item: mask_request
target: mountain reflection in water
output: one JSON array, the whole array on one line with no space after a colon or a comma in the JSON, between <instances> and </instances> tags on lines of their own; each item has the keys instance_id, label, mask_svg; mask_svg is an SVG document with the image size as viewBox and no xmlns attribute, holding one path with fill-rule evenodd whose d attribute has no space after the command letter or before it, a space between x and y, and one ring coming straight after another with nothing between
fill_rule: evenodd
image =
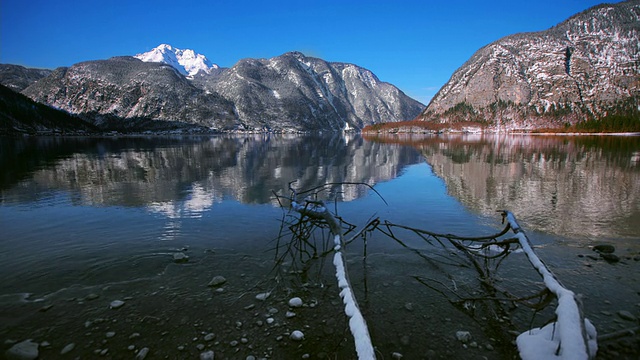
<instances>
[{"instance_id":1,"label":"mountain reflection in water","mask_svg":"<svg viewBox=\"0 0 640 360\"><path fill-rule=\"evenodd\" d=\"M328 183L363 182L370 185L395 178L405 166L421 161L420 155L411 148L372 143L355 136L290 136L257 135L246 137L225 137L66 138L5 139L0 156L0 168L5 175L0 186L0 203L31 202L54 191L63 191L69 194L72 202L78 205L143 207L171 218L197 217L225 198L245 204L277 203L273 192L285 194L291 181L300 189L308 189ZM327 196L343 201L350 201L366 195L367 187L335 186Z\"/></svg>"},{"instance_id":2,"label":"mountain reflection in water","mask_svg":"<svg viewBox=\"0 0 640 360\"><path fill-rule=\"evenodd\" d=\"M389 135L381 137L367 137L371 141L409 145L419 150L431 166L435 174L445 181L448 193L458 199L467 207L486 216L495 217L495 210L508 209L516 213L522 224L529 228L562 236L594 238L599 237L637 237L640 233L640 148L640 136L528 136L506 135L457 135L451 136Z\"/></svg>"}]
</instances>

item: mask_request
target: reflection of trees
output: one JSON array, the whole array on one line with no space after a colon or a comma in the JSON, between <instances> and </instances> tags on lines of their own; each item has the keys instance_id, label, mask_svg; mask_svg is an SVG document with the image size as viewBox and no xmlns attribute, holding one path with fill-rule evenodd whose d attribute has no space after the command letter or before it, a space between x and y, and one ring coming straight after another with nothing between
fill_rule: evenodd
<instances>
[{"instance_id":1,"label":"reflection of trees","mask_svg":"<svg viewBox=\"0 0 640 360\"><path fill-rule=\"evenodd\" d=\"M512 209L530 227L559 234L586 236L611 236L610 229L615 228L619 235L634 235L640 232L636 219L640 216L640 166L638 162L640 141L637 137L601 136L577 137L541 136L472 135L468 136L435 136L383 138L382 141L393 141L412 145L420 150L438 176L444 179L449 193L471 208L489 216L499 209Z\"/></svg>"},{"instance_id":2,"label":"reflection of trees","mask_svg":"<svg viewBox=\"0 0 640 360\"><path fill-rule=\"evenodd\" d=\"M65 139L58 138L43 151L39 144L25 144L15 141L15 148L21 147L27 150L3 153L3 167L15 172L15 158L41 152L58 154L47 159L37 160L14 176L5 176L2 202L10 198L31 201L44 191L24 191L25 188L68 192L74 203L128 206L148 206L161 213L175 217L187 214L193 215L209 208L226 197L245 203L268 203L273 201L273 191L286 191L289 181L297 179L300 187L310 188L326 183L361 182L371 184L395 178L404 166L419 161L419 156L414 150L403 147L366 142L359 137L349 136L312 136L262 135L235 137L227 136L211 137L87 138ZM336 187L332 193L340 200L352 200L365 194L365 189Z\"/></svg>"}]
</instances>

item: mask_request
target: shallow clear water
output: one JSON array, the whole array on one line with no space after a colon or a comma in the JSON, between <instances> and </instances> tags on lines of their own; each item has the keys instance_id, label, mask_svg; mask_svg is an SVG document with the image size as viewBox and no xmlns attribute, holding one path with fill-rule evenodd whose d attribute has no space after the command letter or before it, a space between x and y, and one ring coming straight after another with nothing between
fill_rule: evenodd
<instances>
[{"instance_id":1,"label":"shallow clear water","mask_svg":"<svg viewBox=\"0 0 640 360\"><path fill-rule=\"evenodd\" d=\"M128 346L149 347L157 357L197 357L199 343L216 351L216 358L244 358L249 355L296 359L303 355L349 358L353 347L340 306L330 261L312 263L310 273L291 272L295 260L286 258L284 266L275 267L277 237L284 214L276 195L288 195L289 182L302 191L328 183L342 183L320 193L343 219L361 228L373 217L436 232L471 236L496 232L502 227L497 209L511 209L537 245L540 255L565 284L584 296L585 312L602 332L611 332L631 325L613 318L619 309L640 315L640 262L632 259L640 254L640 139L636 137L440 137L365 139L358 136L253 136L243 137L1 138L0 167L0 336L6 340L35 339L52 343L41 351L53 358L66 343L75 342L77 355L89 356L109 348L106 357L132 356ZM472 269L438 268L378 232L368 238L366 262L359 240L349 247L350 272L368 318L375 344L385 358L396 350L408 357L510 357L513 351L484 325L491 322L452 307L445 296L417 282L417 276L444 282L453 279L474 292ZM524 293L540 279L517 253L504 264L499 280L517 293ZM613 264L584 256L593 254L589 247L599 243L614 244L623 261ZM406 244L431 256L448 252L407 234ZM293 318L285 317L287 298L300 295L308 305ZM468 349L455 340L455 330L472 330L480 348ZM530 313L512 315L514 329L521 331L529 327ZM214 275L224 275L228 281L221 291L205 286ZM285 336L297 327L307 332L306 340L298 345ZM126 299L126 306L116 311L107 306L114 299ZM174 263L173 255L180 251L190 256L187 263ZM258 302L254 295L271 290L270 302ZM203 333L215 332L216 341L203 342ZM103 334L111 329L118 335L105 341ZM258 324L270 316L277 322ZM228 343L248 338L234 347ZM129 335L139 331L142 340ZM87 301L88 294L99 295Z\"/></svg>"}]
</instances>

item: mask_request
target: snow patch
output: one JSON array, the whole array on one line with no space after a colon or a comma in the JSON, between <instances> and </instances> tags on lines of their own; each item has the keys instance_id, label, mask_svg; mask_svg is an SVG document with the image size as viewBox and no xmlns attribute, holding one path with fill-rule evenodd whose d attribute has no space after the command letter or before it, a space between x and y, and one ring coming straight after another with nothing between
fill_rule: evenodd
<instances>
[{"instance_id":1,"label":"snow patch","mask_svg":"<svg viewBox=\"0 0 640 360\"><path fill-rule=\"evenodd\" d=\"M210 73L212 69L218 69L219 66L210 62L204 55L198 54L193 50L189 49L179 49L167 44L162 44L148 52L135 55L134 57L146 62L158 62L167 64L175 68L182 74L188 76L193 76L202 70L206 73Z\"/></svg>"}]
</instances>

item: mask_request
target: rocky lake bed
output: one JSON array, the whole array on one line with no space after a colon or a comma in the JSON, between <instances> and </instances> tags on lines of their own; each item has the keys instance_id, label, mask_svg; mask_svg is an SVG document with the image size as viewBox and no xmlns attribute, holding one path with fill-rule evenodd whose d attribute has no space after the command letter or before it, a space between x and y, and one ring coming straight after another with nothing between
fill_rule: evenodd
<instances>
[{"instance_id":1,"label":"rocky lake bed","mask_svg":"<svg viewBox=\"0 0 640 360\"><path fill-rule=\"evenodd\" d=\"M107 268L106 273L119 273L121 266L137 268L148 276L91 285L75 285L45 294L25 294L22 299L3 298L0 307L3 324L0 332L6 358L30 359L35 352L41 359L58 358L152 359L157 358L229 359L347 359L355 357L355 349L329 263L312 277L303 277L299 271L278 271L272 261L246 254L190 250L150 257L139 262ZM382 264L396 261L395 256L371 255L366 296L360 300L380 359L428 359L451 358L486 359L518 357L514 344L489 325L494 322L482 317L475 318L451 306L444 297L435 295L405 275L386 273ZM585 267L600 268L590 285L593 293L584 295L588 317L598 327L599 335L637 328L640 309L640 292L621 308L617 300L626 293L611 297L606 294L607 280L638 282L619 274L638 272L640 265L637 253L621 254L621 260L614 265L583 250L574 259ZM598 358L634 358L638 353L638 335L617 337L600 343ZM360 275L360 258L351 262L355 276ZM506 325L523 319L505 317L497 321ZM505 330L515 339L515 330ZM188 254L188 260L174 254ZM569 285L573 279L564 274Z\"/></svg>"}]
</instances>

